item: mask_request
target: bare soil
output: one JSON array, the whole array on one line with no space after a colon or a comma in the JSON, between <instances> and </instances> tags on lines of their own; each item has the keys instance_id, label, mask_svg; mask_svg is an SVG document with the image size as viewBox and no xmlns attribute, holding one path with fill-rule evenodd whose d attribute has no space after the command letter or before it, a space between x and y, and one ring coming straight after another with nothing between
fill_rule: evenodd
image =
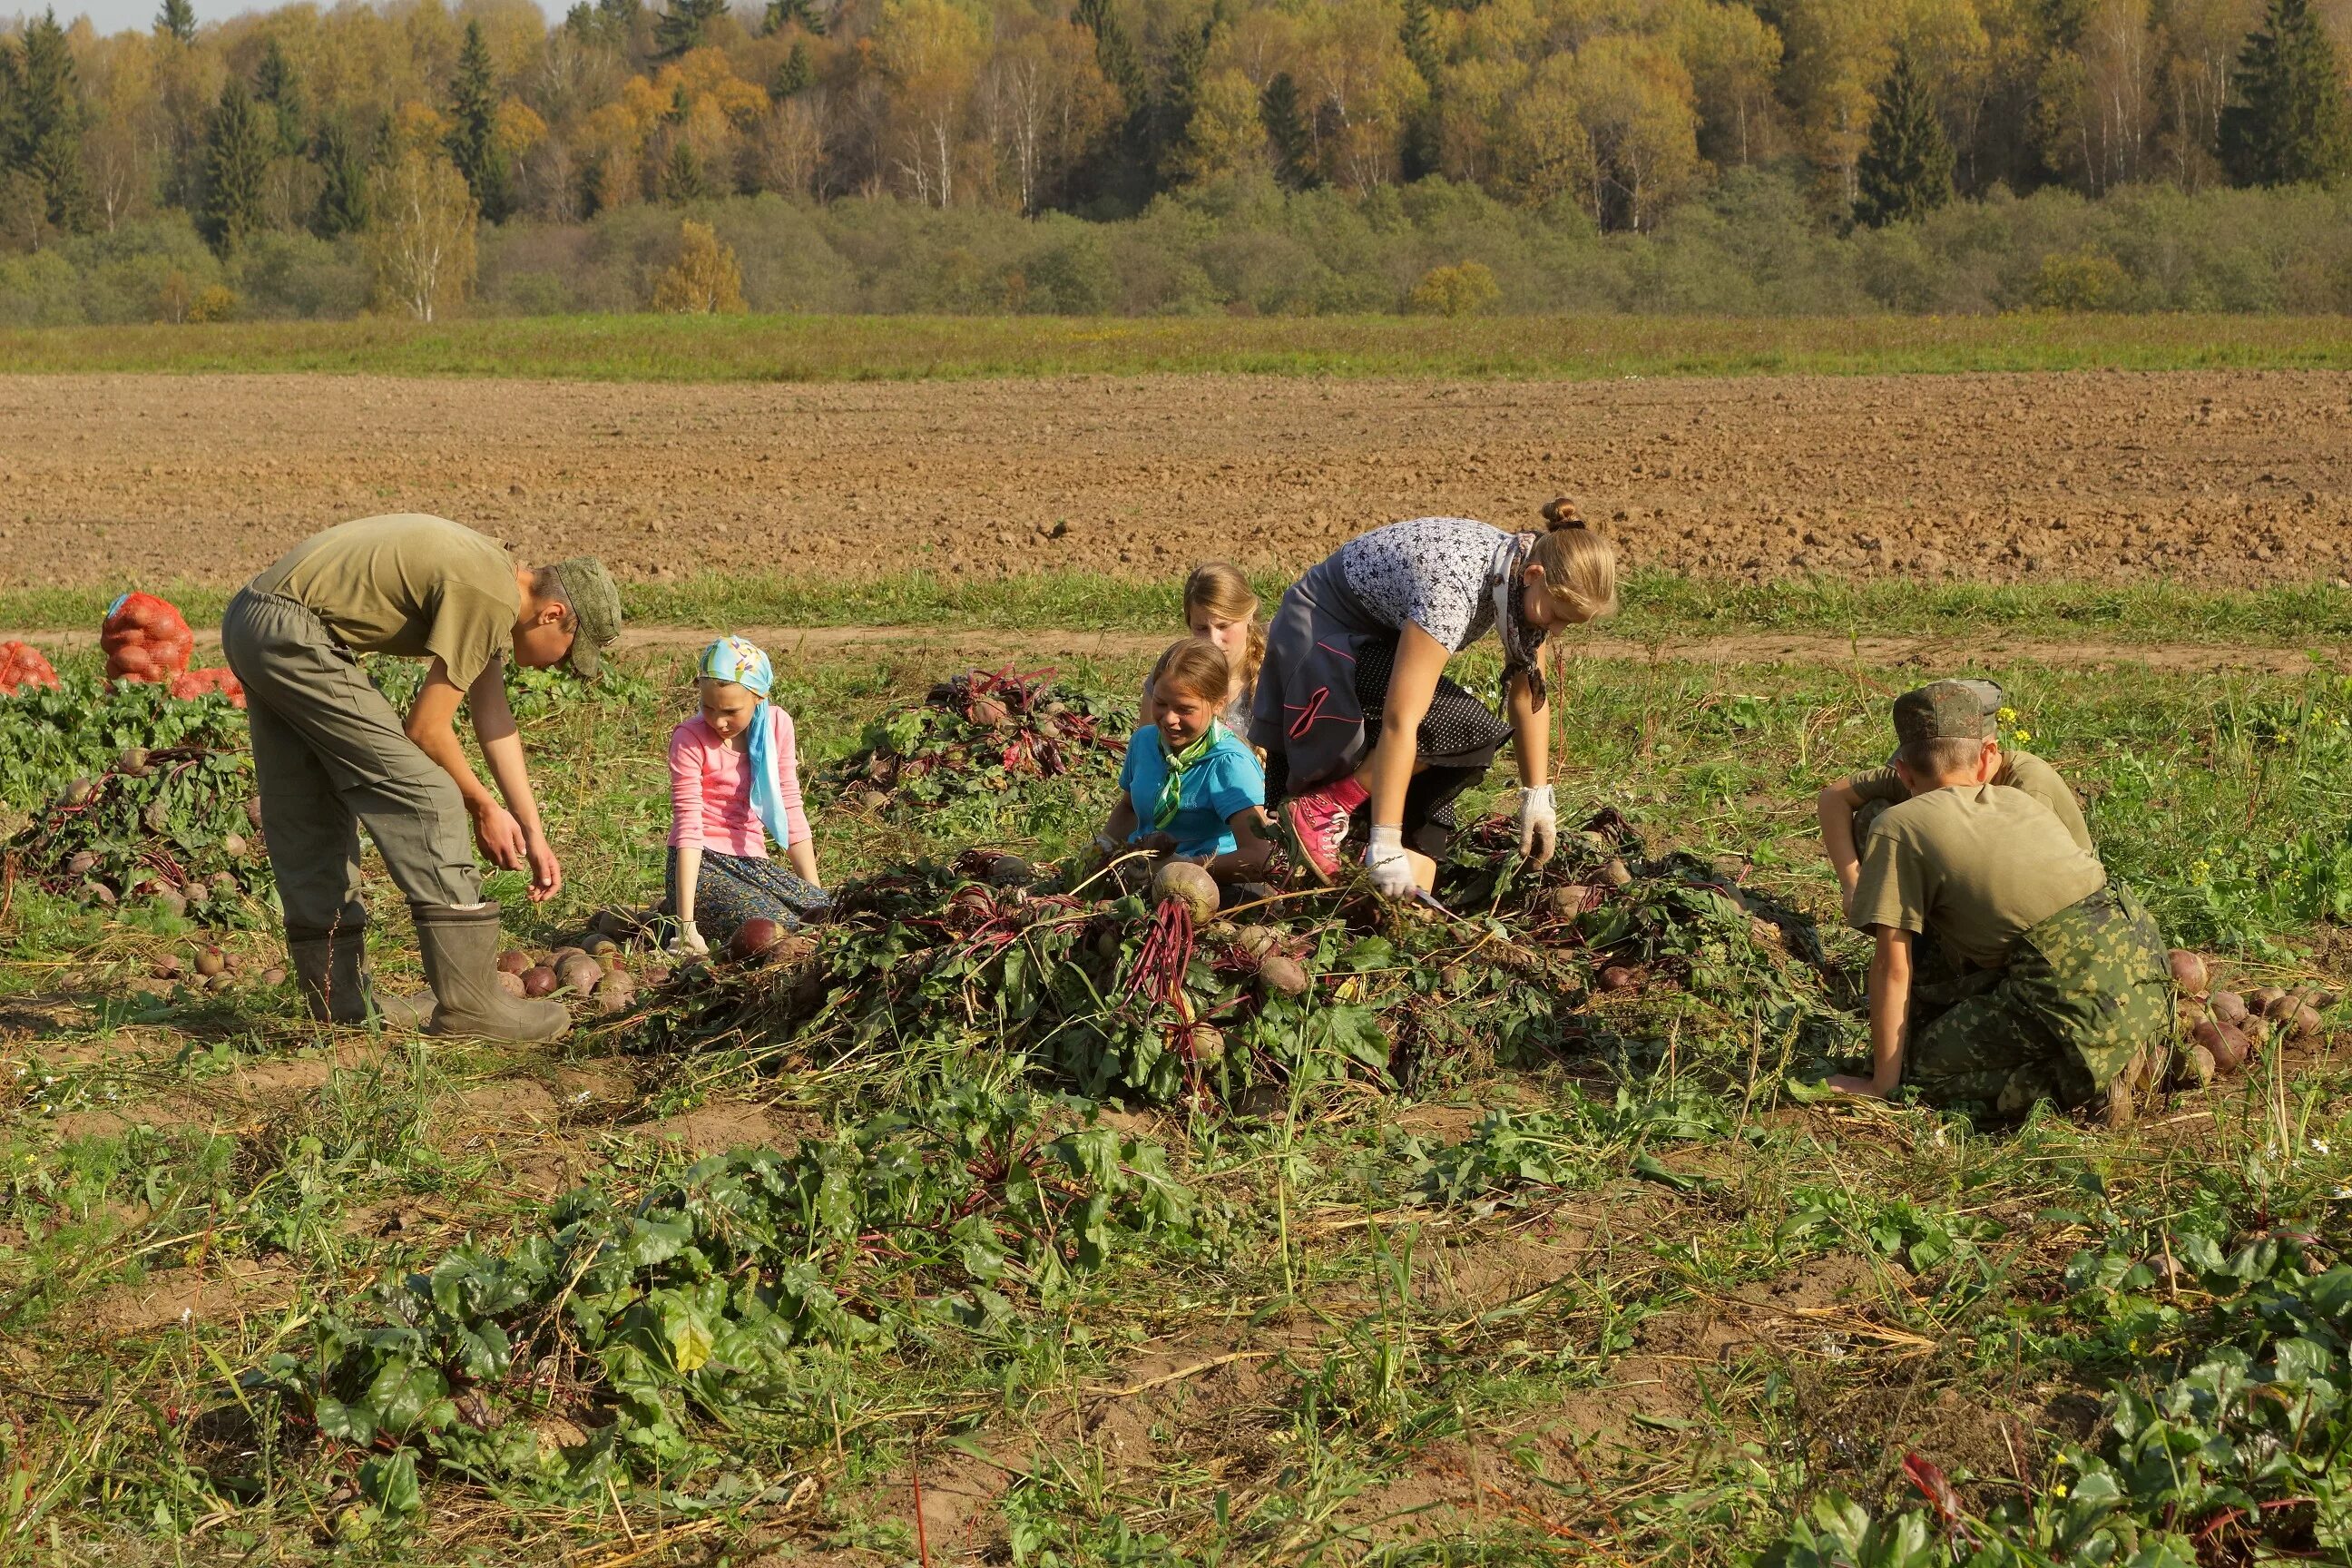
<instances>
[{"instance_id":1,"label":"bare soil","mask_svg":"<svg viewBox=\"0 0 2352 1568\"><path fill-rule=\"evenodd\" d=\"M593 550L635 579L753 567L821 577L918 565L990 575L1060 567L1150 576L1211 554L1296 569L1365 526L1432 510L1517 520L1559 492L1617 526L1634 564L1728 578L1842 575L2119 581L2167 577L2219 586L2352 575L2352 376L2332 372L2095 373L2065 374L1759 378L1566 383L1200 376L817 385L646 385L352 377L121 375L0 377L0 585L242 579L320 526L383 510L436 510L498 535L531 557Z\"/></svg>"}]
</instances>

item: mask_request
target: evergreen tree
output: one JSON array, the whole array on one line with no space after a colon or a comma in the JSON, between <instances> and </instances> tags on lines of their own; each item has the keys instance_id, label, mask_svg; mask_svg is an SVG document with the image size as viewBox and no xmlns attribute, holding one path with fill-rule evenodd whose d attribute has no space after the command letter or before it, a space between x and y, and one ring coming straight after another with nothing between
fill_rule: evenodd
<instances>
[{"instance_id":1,"label":"evergreen tree","mask_svg":"<svg viewBox=\"0 0 2352 1568\"><path fill-rule=\"evenodd\" d=\"M327 239L365 229L369 216L368 169L350 124L341 117L332 117L320 123L314 153L321 167L324 178L312 226L315 233Z\"/></svg>"},{"instance_id":2,"label":"evergreen tree","mask_svg":"<svg viewBox=\"0 0 2352 1568\"><path fill-rule=\"evenodd\" d=\"M2270 0L2263 26L2249 36L2240 56L2232 101L2224 109L2219 128L2219 154L2236 184L2271 186L2329 181L2352 172L2352 110L2333 47L2306 0Z\"/></svg>"},{"instance_id":3,"label":"evergreen tree","mask_svg":"<svg viewBox=\"0 0 2352 1568\"><path fill-rule=\"evenodd\" d=\"M671 59L708 42L710 25L728 12L728 0L669 0L669 5L656 24L655 34L660 58Z\"/></svg>"},{"instance_id":4,"label":"evergreen tree","mask_svg":"<svg viewBox=\"0 0 2352 1568\"><path fill-rule=\"evenodd\" d=\"M1070 19L1094 35L1097 68L1118 93L1124 109L1105 142L1096 149L1087 182L1112 210L1139 211L1154 195L1154 153L1156 142L1156 111L1149 75L1139 54L1112 9L1111 0L1077 0Z\"/></svg>"},{"instance_id":5,"label":"evergreen tree","mask_svg":"<svg viewBox=\"0 0 2352 1568\"><path fill-rule=\"evenodd\" d=\"M0 170L19 171L31 178L47 222L60 228L79 231L88 226L90 205L79 152L85 115L76 83L73 60L67 40L51 10L26 25L17 47L0 38Z\"/></svg>"},{"instance_id":6,"label":"evergreen tree","mask_svg":"<svg viewBox=\"0 0 2352 1568\"><path fill-rule=\"evenodd\" d=\"M1405 0L1400 35L1402 50L1424 84L1428 94L1423 104L1409 114L1402 130L1399 152L1402 175L1408 183L1439 172L1443 162L1439 97L1442 58L1438 48L1428 0Z\"/></svg>"},{"instance_id":7,"label":"evergreen tree","mask_svg":"<svg viewBox=\"0 0 2352 1568\"><path fill-rule=\"evenodd\" d=\"M814 83L814 65L804 41L796 40L787 57L778 67L772 84L772 97L780 103L805 90Z\"/></svg>"},{"instance_id":8,"label":"evergreen tree","mask_svg":"<svg viewBox=\"0 0 2352 1568\"><path fill-rule=\"evenodd\" d=\"M169 37L183 44L193 43L195 36L196 21L192 0L163 0L163 5L154 23L155 29L159 34Z\"/></svg>"},{"instance_id":9,"label":"evergreen tree","mask_svg":"<svg viewBox=\"0 0 2352 1568\"><path fill-rule=\"evenodd\" d=\"M711 194L698 158L691 144L680 140L674 145L663 175L662 184L664 199L674 204L684 204L704 199Z\"/></svg>"},{"instance_id":10,"label":"evergreen tree","mask_svg":"<svg viewBox=\"0 0 2352 1568\"><path fill-rule=\"evenodd\" d=\"M1155 187L1163 190L1180 183L1190 158L1189 131L1197 108L1200 79L1216 33L1225 21L1223 0L1218 3L1198 30L1181 37L1171 58L1165 81L1154 105L1149 154Z\"/></svg>"},{"instance_id":11,"label":"evergreen tree","mask_svg":"<svg viewBox=\"0 0 2352 1568\"><path fill-rule=\"evenodd\" d=\"M500 221L509 211L507 160L496 136L499 97L490 58L478 20L469 20L461 47L453 91L452 124L446 142L450 159L466 181L484 220Z\"/></svg>"},{"instance_id":12,"label":"evergreen tree","mask_svg":"<svg viewBox=\"0 0 2352 1568\"><path fill-rule=\"evenodd\" d=\"M1858 191L1854 211L1857 221L1873 227L1919 218L1952 200L1954 155L1930 93L1918 77L1906 50L1898 50L1890 74L1883 87L1856 170Z\"/></svg>"},{"instance_id":13,"label":"evergreen tree","mask_svg":"<svg viewBox=\"0 0 2352 1568\"><path fill-rule=\"evenodd\" d=\"M225 86L210 122L204 154L204 195L198 226L210 246L223 257L234 252L260 226L268 166L270 159L272 129L266 128L250 95L243 84L233 77Z\"/></svg>"},{"instance_id":14,"label":"evergreen tree","mask_svg":"<svg viewBox=\"0 0 2352 1568\"><path fill-rule=\"evenodd\" d=\"M307 140L301 129L304 121L303 100L299 79L277 36L268 38L257 74L255 100L275 112L278 150L281 155L293 156L303 152Z\"/></svg>"},{"instance_id":15,"label":"evergreen tree","mask_svg":"<svg viewBox=\"0 0 2352 1568\"><path fill-rule=\"evenodd\" d=\"M1311 189L1321 183L1312 165L1312 138L1295 79L1286 71L1271 78L1260 99L1260 116L1274 153L1274 170L1278 182L1294 190Z\"/></svg>"},{"instance_id":16,"label":"evergreen tree","mask_svg":"<svg viewBox=\"0 0 2352 1568\"><path fill-rule=\"evenodd\" d=\"M761 33L771 36L782 31L787 26L796 25L811 35L822 37L827 32L827 22L814 0L768 0Z\"/></svg>"}]
</instances>

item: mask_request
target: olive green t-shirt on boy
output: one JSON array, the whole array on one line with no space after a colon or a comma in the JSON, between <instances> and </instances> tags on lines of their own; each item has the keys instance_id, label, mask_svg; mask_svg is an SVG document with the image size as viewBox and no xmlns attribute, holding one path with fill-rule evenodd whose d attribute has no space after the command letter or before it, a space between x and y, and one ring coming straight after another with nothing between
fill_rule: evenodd
<instances>
[{"instance_id":1,"label":"olive green t-shirt on boy","mask_svg":"<svg viewBox=\"0 0 2352 1568\"><path fill-rule=\"evenodd\" d=\"M466 688L509 647L521 603L515 566L500 542L447 520L425 514L396 514L356 521L328 529L296 547L253 582L255 591L290 598L313 612L338 644L353 652L441 658L454 685Z\"/></svg>"},{"instance_id":2,"label":"olive green t-shirt on boy","mask_svg":"<svg viewBox=\"0 0 2352 1568\"><path fill-rule=\"evenodd\" d=\"M2070 837L2084 852L2096 852L2074 793L2051 764L2028 751L2003 749L2004 768L1995 782L2019 789L2050 809L2066 828ZM1892 765L1851 777L1850 784L1864 803L1881 802L1890 805L1905 802L1909 795Z\"/></svg>"},{"instance_id":3,"label":"olive green t-shirt on boy","mask_svg":"<svg viewBox=\"0 0 2352 1568\"><path fill-rule=\"evenodd\" d=\"M2074 842L2055 814L2020 788L1987 784L1936 789L1889 808L1872 827L1849 917L1857 931L1885 925L1916 933L1932 932L1947 952L1980 968L2004 968L2017 937L2031 928L2104 888L2107 877L2099 860Z\"/></svg>"}]
</instances>

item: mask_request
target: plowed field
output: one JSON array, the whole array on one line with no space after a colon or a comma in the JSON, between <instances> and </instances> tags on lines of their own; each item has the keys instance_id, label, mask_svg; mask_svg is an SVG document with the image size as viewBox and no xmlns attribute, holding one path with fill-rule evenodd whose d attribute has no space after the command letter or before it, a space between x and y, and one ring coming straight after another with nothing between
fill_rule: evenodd
<instances>
[{"instance_id":1,"label":"plowed field","mask_svg":"<svg viewBox=\"0 0 2352 1568\"><path fill-rule=\"evenodd\" d=\"M642 385L307 376L56 376L0 378L0 585L240 579L320 525L380 511L431 510L498 534L531 557L593 550L636 579L750 566L812 577L925 567L992 574L1061 568L1150 575L1210 554L1275 567L1305 564L1355 531L1401 516L1440 510L1510 521L1558 492L1615 521L1635 565L1750 580L1822 574L2117 581L2166 577L2220 587L2352 576L2352 378L2340 373L2252 372L1525 383L1202 376L813 385Z\"/></svg>"}]
</instances>

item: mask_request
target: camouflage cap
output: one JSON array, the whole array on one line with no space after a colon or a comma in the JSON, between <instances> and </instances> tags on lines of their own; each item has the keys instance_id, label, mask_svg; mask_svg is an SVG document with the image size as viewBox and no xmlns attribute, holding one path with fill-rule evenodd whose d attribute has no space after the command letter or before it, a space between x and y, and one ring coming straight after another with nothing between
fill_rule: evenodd
<instances>
[{"instance_id":1,"label":"camouflage cap","mask_svg":"<svg viewBox=\"0 0 2352 1568\"><path fill-rule=\"evenodd\" d=\"M1948 739L1984 740L1994 734L1993 717L2000 705L2000 689L1990 682L1942 680L1901 695L1893 704L1893 720L1898 748L1922 742Z\"/></svg>"},{"instance_id":2,"label":"camouflage cap","mask_svg":"<svg viewBox=\"0 0 2352 1568\"><path fill-rule=\"evenodd\" d=\"M1970 678L1949 682L1969 689L1977 693L1981 703L1983 711L1988 718L1994 718L2005 704L2005 692L1999 683L1987 679Z\"/></svg>"},{"instance_id":3,"label":"camouflage cap","mask_svg":"<svg viewBox=\"0 0 2352 1568\"><path fill-rule=\"evenodd\" d=\"M602 561L593 556L574 556L559 563L551 568L575 619L575 635L567 661L580 678L593 679L600 673L602 651L617 638L623 616L617 590Z\"/></svg>"}]
</instances>

